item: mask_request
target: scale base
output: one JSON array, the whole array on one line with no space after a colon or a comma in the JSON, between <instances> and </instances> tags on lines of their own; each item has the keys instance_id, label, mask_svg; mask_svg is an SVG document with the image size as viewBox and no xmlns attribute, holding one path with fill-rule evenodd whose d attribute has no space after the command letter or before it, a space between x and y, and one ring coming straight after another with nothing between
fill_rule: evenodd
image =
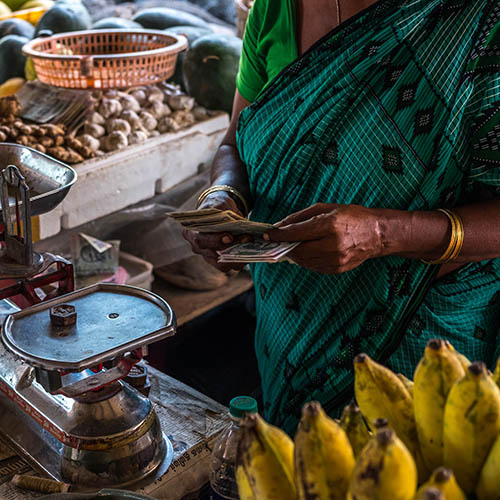
<instances>
[{"instance_id":1,"label":"scale base","mask_svg":"<svg viewBox=\"0 0 500 500\"><path fill-rule=\"evenodd\" d=\"M62 477L62 459L65 446L41 426L36 423L33 418L23 411L12 401L0 391L0 415L2 415L2 427L0 434L10 446L38 472L55 480L68 482ZM169 439L163 433L163 444L165 448L165 456L155 469L145 476L133 481L112 485L112 487L125 487L131 490L138 490L155 481L165 474L173 459L173 448ZM103 488L103 484L99 483L93 488L77 485L72 485L72 491L85 492L95 492Z\"/></svg>"}]
</instances>

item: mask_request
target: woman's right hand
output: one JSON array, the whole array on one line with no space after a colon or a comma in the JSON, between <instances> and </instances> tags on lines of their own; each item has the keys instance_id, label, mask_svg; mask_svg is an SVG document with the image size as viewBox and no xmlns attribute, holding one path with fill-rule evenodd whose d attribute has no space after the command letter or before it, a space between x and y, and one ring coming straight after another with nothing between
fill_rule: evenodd
<instances>
[{"instance_id":1,"label":"woman's right hand","mask_svg":"<svg viewBox=\"0 0 500 500\"><path fill-rule=\"evenodd\" d=\"M238 236L234 236L228 233L205 233L197 232L185 229L183 232L184 237L191 245L193 252L203 257L205 261L222 272L228 272L231 270L241 270L246 264L220 264L217 262L218 256L217 252L238 243L242 243L251 241L251 237L246 235ZM209 195L198 208L214 208L222 210L230 210L239 215L243 216L234 199L226 192L219 191Z\"/></svg>"}]
</instances>

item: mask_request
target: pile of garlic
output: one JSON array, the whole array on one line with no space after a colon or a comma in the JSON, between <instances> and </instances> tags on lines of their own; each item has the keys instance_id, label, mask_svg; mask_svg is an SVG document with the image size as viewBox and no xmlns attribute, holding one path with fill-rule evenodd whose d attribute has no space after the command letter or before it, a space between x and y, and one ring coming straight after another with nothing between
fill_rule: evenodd
<instances>
[{"instance_id":1,"label":"pile of garlic","mask_svg":"<svg viewBox=\"0 0 500 500\"><path fill-rule=\"evenodd\" d=\"M176 132L181 129L192 125L198 121L202 121L212 116L212 112L196 104L194 98L183 93L177 86L166 83L132 88L126 91L110 90L93 93L95 103L93 109L76 138L85 146L91 149L96 156L115 151L134 144L140 144L150 137L154 137L169 132Z\"/></svg>"}]
</instances>

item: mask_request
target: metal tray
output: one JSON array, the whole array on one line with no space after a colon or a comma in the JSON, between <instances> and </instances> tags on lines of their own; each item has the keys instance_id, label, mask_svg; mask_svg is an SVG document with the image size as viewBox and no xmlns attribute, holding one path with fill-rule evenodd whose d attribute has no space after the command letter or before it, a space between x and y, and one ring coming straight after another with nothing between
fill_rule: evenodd
<instances>
[{"instance_id":1,"label":"metal tray","mask_svg":"<svg viewBox=\"0 0 500 500\"><path fill-rule=\"evenodd\" d=\"M6 318L1 335L6 348L32 366L52 371L81 371L140 347L153 343L174 334L176 327L174 314L168 303L156 294L133 286L100 283L33 306L10 315ZM53 306L65 303L73 305L77 312L77 321L75 326L52 326L50 319L50 310Z\"/></svg>"},{"instance_id":2,"label":"metal tray","mask_svg":"<svg viewBox=\"0 0 500 500\"><path fill-rule=\"evenodd\" d=\"M30 189L31 211L33 216L42 214L51 211L64 199L72 185L76 182L77 176L76 171L69 166L31 148L21 145L6 143L0 143L0 171L9 165L16 165L25 178ZM1 199L0 201L0 213L1 211ZM14 199L10 204L13 205Z\"/></svg>"}]
</instances>

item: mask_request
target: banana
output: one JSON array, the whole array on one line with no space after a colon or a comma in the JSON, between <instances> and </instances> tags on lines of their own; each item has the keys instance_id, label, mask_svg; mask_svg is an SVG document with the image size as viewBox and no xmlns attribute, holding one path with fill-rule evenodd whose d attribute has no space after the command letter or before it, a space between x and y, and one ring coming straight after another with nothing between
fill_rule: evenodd
<instances>
[{"instance_id":1,"label":"banana","mask_svg":"<svg viewBox=\"0 0 500 500\"><path fill-rule=\"evenodd\" d=\"M500 431L500 390L489 375L483 362L475 362L469 366L464 377L453 386L450 392L445 406L443 434L444 450L444 465L452 469L458 482L467 495L473 492L480 474L482 467L493 444Z\"/></svg>"},{"instance_id":2,"label":"banana","mask_svg":"<svg viewBox=\"0 0 500 500\"><path fill-rule=\"evenodd\" d=\"M238 495L240 500L257 500L254 495L247 476L243 466L239 465L236 469L235 475L238 487Z\"/></svg>"},{"instance_id":3,"label":"banana","mask_svg":"<svg viewBox=\"0 0 500 500\"><path fill-rule=\"evenodd\" d=\"M344 408L340 421L340 425L346 433L352 447L355 457L358 457L361 451L370 439L371 435L358 406L353 401Z\"/></svg>"},{"instance_id":4,"label":"banana","mask_svg":"<svg viewBox=\"0 0 500 500\"><path fill-rule=\"evenodd\" d=\"M447 500L447 498L439 489L432 487L426 487L420 489L417 493L414 500Z\"/></svg>"},{"instance_id":5,"label":"banana","mask_svg":"<svg viewBox=\"0 0 500 500\"><path fill-rule=\"evenodd\" d=\"M433 339L428 342L423 356L416 369L414 379L414 408L416 425L420 447L425 464L430 471L443 464L443 422L445 403L452 386L465 375L464 369L455 354L447 348L445 342L439 339Z\"/></svg>"},{"instance_id":6,"label":"banana","mask_svg":"<svg viewBox=\"0 0 500 500\"><path fill-rule=\"evenodd\" d=\"M236 477L239 491L242 498L249 500L254 498L260 500L295 500L297 497L294 479L294 467L293 462L294 448L293 441L282 431L278 428L268 424L257 414L249 414L242 420L242 434L238 449L237 472Z\"/></svg>"},{"instance_id":7,"label":"banana","mask_svg":"<svg viewBox=\"0 0 500 500\"><path fill-rule=\"evenodd\" d=\"M432 474L429 480L421 487L417 493L427 488L432 487L437 489L442 492L445 500L466 500L466 496L460 488L456 481L452 471L444 467L438 467Z\"/></svg>"},{"instance_id":8,"label":"banana","mask_svg":"<svg viewBox=\"0 0 500 500\"><path fill-rule=\"evenodd\" d=\"M360 354L354 358L355 376L355 396L360 409L370 425L378 418L386 418L389 425L396 433L413 455L417 464L420 480L424 481L428 476L429 472L424 465L418 441L418 436L414 416L413 401L408 391L401 380L389 369L375 362L367 354Z\"/></svg>"},{"instance_id":9,"label":"banana","mask_svg":"<svg viewBox=\"0 0 500 500\"><path fill-rule=\"evenodd\" d=\"M408 391L411 397L413 397L414 386L414 382L399 372L396 376L399 378L399 379L404 385Z\"/></svg>"},{"instance_id":10,"label":"banana","mask_svg":"<svg viewBox=\"0 0 500 500\"><path fill-rule=\"evenodd\" d=\"M314 498L316 500L345 500L355 462L354 455L348 437L342 428L326 415L318 402L309 402L303 407L302 416L295 438L295 465L297 490L299 500L306 500Z\"/></svg>"},{"instance_id":11,"label":"banana","mask_svg":"<svg viewBox=\"0 0 500 500\"><path fill-rule=\"evenodd\" d=\"M471 362L467 357L455 349L452 344L448 341L446 340L445 342L447 347L450 351L454 353L454 354L462 365L464 372L470 366Z\"/></svg>"},{"instance_id":12,"label":"banana","mask_svg":"<svg viewBox=\"0 0 500 500\"><path fill-rule=\"evenodd\" d=\"M417 472L415 463L409 451L391 428L381 428L368 443L361 453L356 463L351 482L350 495L353 500L412 500L415 494L417 483Z\"/></svg>"},{"instance_id":13,"label":"banana","mask_svg":"<svg viewBox=\"0 0 500 500\"><path fill-rule=\"evenodd\" d=\"M500 496L500 436L498 436L495 441L493 446L490 451L480 473L479 480L476 489L476 495L478 500L497 500Z\"/></svg>"}]
</instances>

